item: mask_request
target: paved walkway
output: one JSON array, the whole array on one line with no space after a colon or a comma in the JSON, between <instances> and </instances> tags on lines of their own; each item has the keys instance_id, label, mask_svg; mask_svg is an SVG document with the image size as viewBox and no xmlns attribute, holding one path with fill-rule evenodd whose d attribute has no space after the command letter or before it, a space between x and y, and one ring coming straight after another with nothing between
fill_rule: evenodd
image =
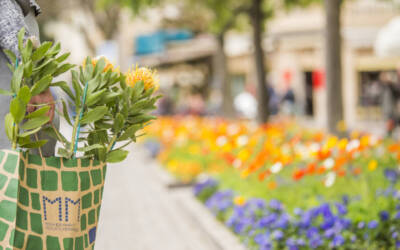
<instances>
[{"instance_id":1,"label":"paved walkway","mask_svg":"<svg viewBox=\"0 0 400 250\"><path fill-rule=\"evenodd\" d=\"M167 185L171 180L168 174L161 170L155 161L151 160L143 149L137 146L124 163L110 166L108 170L95 250L232 250L243 250L237 239L206 210L204 206L194 199L190 188L167 189Z\"/></svg>"}]
</instances>

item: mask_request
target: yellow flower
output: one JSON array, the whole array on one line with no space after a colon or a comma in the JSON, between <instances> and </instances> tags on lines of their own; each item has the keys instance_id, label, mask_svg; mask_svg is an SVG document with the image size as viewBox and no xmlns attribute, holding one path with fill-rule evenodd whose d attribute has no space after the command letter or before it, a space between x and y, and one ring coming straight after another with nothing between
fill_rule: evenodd
<instances>
[{"instance_id":1,"label":"yellow flower","mask_svg":"<svg viewBox=\"0 0 400 250\"><path fill-rule=\"evenodd\" d=\"M91 61L91 62L94 68L96 66L99 60L103 59L105 62L105 66L103 72L108 72L110 69L113 72L120 73L120 71L119 67L116 68L106 57L102 56L101 57L93 58ZM83 68L85 68L87 60L85 59L83 64Z\"/></svg>"},{"instance_id":2,"label":"yellow flower","mask_svg":"<svg viewBox=\"0 0 400 250\"><path fill-rule=\"evenodd\" d=\"M237 196L236 198L235 196L234 203L235 205L242 206L244 205L246 201L244 197L242 196Z\"/></svg>"},{"instance_id":3,"label":"yellow flower","mask_svg":"<svg viewBox=\"0 0 400 250\"><path fill-rule=\"evenodd\" d=\"M159 88L159 78L155 71L152 71L152 70L145 67L140 67L140 69L137 65L135 69L133 69L129 70L126 74L126 82L128 86L133 87L134 87L137 82L142 81L143 81L145 90L147 90L153 88L156 90Z\"/></svg>"},{"instance_id":4,"label":"yellow flower","mask_svg":"<svg viewBox=\"0 0 400 250\"><path fill-rule=\"evenodd\" d=\"M376 160L371 160L368 165L368 169L371 171L373 171L377 168L378 164Z\"/></svg>"}]
</instances>

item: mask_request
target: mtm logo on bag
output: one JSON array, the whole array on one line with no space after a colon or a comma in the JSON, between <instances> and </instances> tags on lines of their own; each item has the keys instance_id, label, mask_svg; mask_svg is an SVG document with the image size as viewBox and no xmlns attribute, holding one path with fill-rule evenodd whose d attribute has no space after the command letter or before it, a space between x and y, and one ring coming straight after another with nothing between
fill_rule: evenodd
<instances>
[{"instance_id":1,"label":"mtm logo on bag","mask_svg":"<svg viewBox=\"0 0 400 250\"><path fill-rule=\"evenodd\" d=\"M106 171L106 164L86 159L65 159L57 157L42 158L36 155L31 155L3 149L0 153L0 246L6 249L51 250L93 249L96 235L97 224L99 216Z\"/></svg>"}]
</instances>

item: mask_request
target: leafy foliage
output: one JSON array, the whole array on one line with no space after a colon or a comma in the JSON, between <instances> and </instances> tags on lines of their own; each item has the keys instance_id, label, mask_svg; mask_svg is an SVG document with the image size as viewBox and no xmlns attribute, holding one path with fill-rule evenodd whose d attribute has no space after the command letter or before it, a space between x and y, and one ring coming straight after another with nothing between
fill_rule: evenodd
<instances>
[{"instance_id":1,"label":"leafy foliage","mask_svg":"<svg viewBox=\"0 0 400 250\"><path fill-rule=\"evenodd\" d=\"M24 148L37 148L43 146L47 141L31 141L31 137L41 130L57 140L63 145L58 152L62 156L68 158L75 157L76 151L84 152L84 156L114 163L124 160L129 152L122 149L136 140L138 131L156 117L148 115L155 107L155 103L159 97L153 95L156 85L146 85L141 81L131 82L129 87L125 82L126 76L118 71L104 58L97 60L88 58L78 70L70 70L76 66L63 62L68 58L69 53L58 56L61 48L60 44L44 43L38 48L33 48L32 42L28 40L24 46L23 38L24 30L19 31L19 49L21 53L21 61L10 51L5 52L15 63L9 66L13 73L11 84L11 90L0 90L1 94L11 96L10 113L6 115L5 122L6 134L12 143L15 150L17 146ZM32 97L48 90L50 87L58 87L67 94L69 100L61 100L63 108L62 114L67 122L73 129L72 137L68 140L53 126L46 126L49 122L48 112L50 108L50 103L39 105L35 111L27 114L27 108ZM53 82L54 77L70 71L72 78L72 87L65 82ZM72 116L68 110L68 106L74 106L76 115ZM118 148L114 148L117 142L125 143ZM83 142L83 147L78 148L78 142Z\"/></svg>"},{"instance_id":2,"label":"leafy foliage","mask_svg":"<svg viewBox=\"0 0 400 250\"><path fill-rule=\"evenodd\" d=\"M72 98L71 102L75 108L76 117L73 118L73 124L65 102L63 104L63 115L67 121L73 128L73 135L71 140L58 139L63 142L63 146L58 153L63 156L69 158L74 156L76 149L85 153L85 157L93 157L102 161L117 162L124 160L128 152L121 149L132 142L136 141L136 133L155 117L147 114L155 108L155 102L159 97L153 97L154 88L146 90L142 81L137 82L132 89L125 84L125 76L118 72L114 72L111 68L107 70L106 62L103 58L97 61L93 64L92 58L87 58L84 65L79 68L79 72L74 70L71 72L72 78L72 89L66 85L62 85L62 90ZM116 143L122 141L127 141L121 148L114 149ZM84 146L77 149L75 146L77 142L84 142ZM76 138L79 134L80 127L83 131L83 136Z\"/></svg>"},{"instance_id":3,"label":"leafy foliage","mask_svg":"<svg viewBox=\"0 0 400 250\"><path fill-rule=\"evenodd\" d=\"M11 90L0 90L0 94L12 96L10 107L10 113L5 116L5 127L7 136L12 143L14 149L18 146L25 148L36 148L42 146L46 141L33 142L30 137L39 131L50 121L46 114L48 112L50 103L39 106L35 112L29 114L25 113L32 97L48 90L54 77L58 75L62 72L72 68L73 65L63 62L70 54L65 54L57 57L60 51L60 44L53 44L49 42L43 43L40 47L35 48L30 40L24 42L23 37L25 30L23 29L18 33L19 49L22 55L20 60L10 51L6 51L7 56L14 62L8 66L13 73L11 84Z\"/></svg>"}]
</instances>

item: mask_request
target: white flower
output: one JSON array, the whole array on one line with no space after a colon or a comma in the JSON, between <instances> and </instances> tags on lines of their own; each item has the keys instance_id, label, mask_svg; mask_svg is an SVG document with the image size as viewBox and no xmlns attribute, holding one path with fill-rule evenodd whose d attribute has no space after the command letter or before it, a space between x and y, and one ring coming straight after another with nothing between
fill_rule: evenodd
<instances>
[{"instance_id":1,"label":"white flower","mask_svg":"<svg viewBox=\"0 0 400 250\"><path fill-rule=\"evenodd\" d=\"M236 168L240 168L242 164L242 161L239 159L235 159L233 163L233 166Z\"/></svg>"},{"instance_id":2,"label":"white flower","mask_svg":"<svg viewBox=\"0 0 400 250\"><path fill-rule=\"evenodd\" d=\"M347 152L349 152L359 147L360 145L360 141L356 139L352 140L348 143L348 144L346 148Z\"/></svg>"},{"instance_id":3,"label":"white flower","mask_svg":"<svg viewBox=\"0 0 400 250\"><path fill-rule=\"evenodd\" d=\"M325 160L323 164L326 169L330 169L334 167L335 163L335 161L331 158L329 158Z\"/></svg>"},{"instance_id":4,"label":"white flower","mask_svg":"<svg viewBox=\"0 0 400 250\"><path fill-rule=\"evenodd\" d=\"M336 174L333 172L329 172L327 175L326 180L325 178L324 184L326 187L330 187L333 186L334 182L335 183L336 178Z\"/></svg>"},{"instance_id":5,"label":"white flower","mask_svg":"<svg viewBox=\"0 0 400 250\"><path fill-rule=\"evenodd\" d=\"M247 144L248 142L248 136L244 135L241 136L240 135L237 139L237 142L238 146L243 146Z\"/></svg>"},{"instance_id":6,"label":"white flower","mask_svg":"<svg viewBox=\"0 0 400 250\"><path fill-rule=\"evenodd\" d=\"M221 136L217 138L216 143L219 147L220 145L220 147L225 145L228 141L226 137L225 136Z\"/></svg>"},{"instance_id":7,"label":"white flower","mask_svg":"<svg viewBox=\"0 0 400 250\"><path fill-rule=\"evenodd\" d=\"M234 124L230 124L227 128L227 131L228 135L235 135L240 131L240 127L238 125Z\"/></svg>"},{"instance_id":8,"label":"white flower","mask_svg":"<svg viewBox=\"0 0 400 250\"><path fill-rule=\"evenodd\" d=\"M280 172L281 171L283 166L281 162L279 162L275 163L272 167L271 165L270 171L275 174L276 173Z\"/></svg>"}]
</instances>

